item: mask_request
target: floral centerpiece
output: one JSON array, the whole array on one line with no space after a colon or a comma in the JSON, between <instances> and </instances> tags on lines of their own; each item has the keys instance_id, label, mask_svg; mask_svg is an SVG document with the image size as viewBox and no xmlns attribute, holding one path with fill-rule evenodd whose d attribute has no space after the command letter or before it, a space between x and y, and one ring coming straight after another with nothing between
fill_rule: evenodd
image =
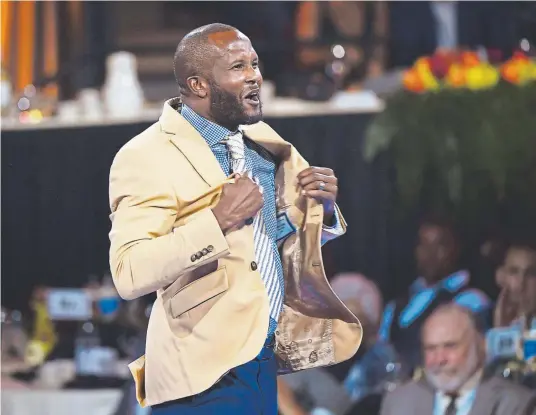
<instances>
[{"instance_id":1,"label":"floral centerpiece","mask_svg":"<svg viewBox=\"0 0 536 415\"><path fill-rule=\"evenodd\" d=\"M488 89L496 86L501 78L511 84L522 85L536 80L536 62L520 52L516 52L513 57L501 65L494 65L488 61L480 59L478 53L467 51L461 52L440 52L431 57L422 57L415 62L414 66L405 72L403 78L403 84L406 90L413 92L437 91L446 88L467 88L473 90Z\"/></svg>"},{"instance_id":2,"label":"floral centerpiece","mask_svg":"<svg viewBox=\"0 0 536 415\"><path fill-rule=\"evenodd\" d=\"M363 148L365 158L371 161L380 153L387 151L393 160L396 173L395 188L397 197L394 206L397 212L409 213L419 209L450 212L461 222L480 229L490 223L507 222L505 226L522 226L528 222L536 224L536 62L522 53L517 53L506 62L494 64L481 59L475 52L455 52L420 58L403 76L404 88L386 101L386 109L373 120L368 129Z\"/></svg>"}]
</instances>

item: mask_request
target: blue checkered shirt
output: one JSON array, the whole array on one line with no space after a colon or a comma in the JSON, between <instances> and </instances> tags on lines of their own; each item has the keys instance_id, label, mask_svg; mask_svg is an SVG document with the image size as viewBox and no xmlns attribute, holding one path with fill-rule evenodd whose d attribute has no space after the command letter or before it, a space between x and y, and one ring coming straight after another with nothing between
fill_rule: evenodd
<instances>
[{"instance_id":1,"label":"blue checkered shirt","mask_svg":"<svg viewBox=\"0 0 536 415\"><path fill-rule=\"evenodd\" d=\"M245 138L245 153L246 169L252 172L259 182L263 189L264 205L262 211L268 237L272 240L272 247L276 263L277 275L279 282L280 291L268 297L271 304L276 301L278 307L274 307L276 314L270 316L268 336L272 335L275 331L278 319L283 306L284 288L284 280L282 264L277 245L277 221L276 202L275 181L276 165L273 156L265 149ZM233 132L208 120L194 112L191 108L183 104L181 108L181 114L199 133L206 141L226 176L231 175L230 155L224 140ZM335 226L327 228L334 237L342 234L342 229L338 216L335 217ZM323 239L322 243L328 242Z\"/></svg>"}]
</instances>

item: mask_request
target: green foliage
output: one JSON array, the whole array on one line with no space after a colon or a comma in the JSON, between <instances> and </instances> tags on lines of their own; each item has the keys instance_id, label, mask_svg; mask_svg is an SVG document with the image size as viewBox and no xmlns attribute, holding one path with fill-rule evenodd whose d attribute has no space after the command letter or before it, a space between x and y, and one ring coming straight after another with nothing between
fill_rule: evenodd
<instances>
[{"instance_id":1,"label":"green foliage","mask_svg":"<svg viewBox=\"0 0 536 415\"><path fill-rule=\"evenodd\" d=\"M363 150L366 159L372 161L380 152L390 150L394 159L396 174L396 212L405 214L419 207L435 211L447 211L463 223L482 222L482 216L495 220L505 214L517 216L517 220L536 220L536 82L521 87L503 83L492 89L479 91L461 90L444 90L434 93L417 94L406 92L399 92L387 101L385 111L377 116L368 129Z\"/></svg>"}]
</instances>

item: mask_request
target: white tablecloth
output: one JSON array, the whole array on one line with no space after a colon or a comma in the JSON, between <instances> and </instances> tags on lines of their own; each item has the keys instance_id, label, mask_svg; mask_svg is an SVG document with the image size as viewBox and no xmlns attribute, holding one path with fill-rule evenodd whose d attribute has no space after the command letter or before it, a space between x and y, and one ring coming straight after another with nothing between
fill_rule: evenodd
<instances>
[{"instance_id":1,"label":"white tablecloth","mask_svg":"<svg viewBox=\"0 0 536 415\"><path fill-rule=\"evenodd\" d=\"M2 389L1 394L1 415L112 415L116 408L121 398L121 390L110 389L98 390L39 390L31 389L21 390Z\"/></svg>"},{"instance_id":2,"label":"white tablecloth","mask_svg":"<svg viewBox=\"0 0 536 415\"><path fill-rule=\"evenodd\" d=\"M346 92L342 91L335 94L330 101L322 102L305 101L301 99L276 97L263 103L263 113L265 117L274 118L313 116L343 114L376 113L384 110L384 103L372 91L362 91ZM106 115L101 119L93 120L78 117L68 118L52 117L35 124L27 123L23 124L19 122L17 118L2 118L2 131L17 130L84 127L147 122L156 122L161 113L163 102L156 105L152 105L144 109L140 114L130 117L116 118Z\"/></svg>"}]
</instances>

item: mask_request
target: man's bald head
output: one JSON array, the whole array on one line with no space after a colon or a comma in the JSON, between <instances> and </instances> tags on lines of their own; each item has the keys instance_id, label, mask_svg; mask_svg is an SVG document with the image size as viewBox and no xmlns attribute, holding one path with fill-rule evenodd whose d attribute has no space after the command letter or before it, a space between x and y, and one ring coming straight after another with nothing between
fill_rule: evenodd
<instances>
[{"instance_id":1,"label":"man's bald head","mask_svg":"<svg viewBox=\"0 0 536 415\"><path fill-rule=\"evenodd\" d=\"M213 23L195 29L187 34L180 42L177 47L174 57L174 71L175 77L180 89L181 95L189 95L189 90L187 80L193 76L199 76L210 77L210 69L213 64L213 60L221 53L221 49L225 47L227 43L240 36L246 37L234 27L220 23Z\"/></svg>"},{"instance_id":2,"label":"man's bald head","mask_svg":"<svg viewBox=\"0 0 536 415\"><path fill-rule=\"evenodd\" d=\"M177 48L174 60L175 75L178 83L182 102L199 115L234 132L241 125L253 124L262 120L262 104L260 98L260 89L263 81L259 65L259 58L248 38L232 26L216 23L195 29L183 38Z\"/></svg>"},{"instance_id":3,"label":"man's bald head","mask_svg":"<svg viewBox=\"0 0 536 415\"><path fill-rule=\"evenodd\" d=\"M445 324L451 325L454 329L453 332L478 333L480 330L480 326L472 311L455 303L449 303L440 306L430 315L424 324L423 329L423 336L427 330L432 330L438 326L445 326Z\"/></svg>"}]
</instances>

